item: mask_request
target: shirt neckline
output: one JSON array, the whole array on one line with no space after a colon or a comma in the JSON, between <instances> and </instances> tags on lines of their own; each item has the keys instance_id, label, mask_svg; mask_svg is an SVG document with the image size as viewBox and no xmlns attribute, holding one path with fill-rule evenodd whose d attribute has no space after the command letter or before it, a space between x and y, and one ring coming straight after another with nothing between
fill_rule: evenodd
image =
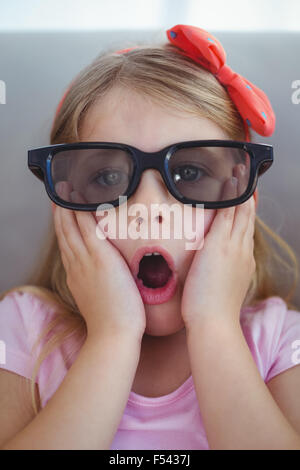
<instances>
[{"instance_id":1,"label":"shirt neckline","mask_svg":"<svg viewBox=\"0 0 300 470\"><path fill-rule=\"evenodd\" d=\"M147 397L136 393L132 391L130 392L128 402L134 404L149 406L160 406L172 403L178 400L188 393L194 388L194 384L192 375L190 375L186 381L181 384L178 388L168 394L157 397Z\"/></svg>"}]
</instances>

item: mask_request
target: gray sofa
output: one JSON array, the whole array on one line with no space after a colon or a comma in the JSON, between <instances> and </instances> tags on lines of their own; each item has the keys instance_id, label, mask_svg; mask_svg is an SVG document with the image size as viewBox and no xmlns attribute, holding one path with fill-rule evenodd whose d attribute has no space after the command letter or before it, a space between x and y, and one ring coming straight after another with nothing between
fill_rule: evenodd
<instances>
[{"instance_id":1,"label":"gray sofa","mask_svg":"<svg viewBox=\"0 0 300 470\"><path fill-rule=\"evenodd\" d=\"M159 41L165 39L165 31L72 32L34 33L0 33L0 79L6 83L6 104L0 104L0 157L1 161L0 180L0 291L23 282L35 263L51 217L50 204L42 183L35 178L27 168L27 149L49 144L49 133L56 106L65 89L74 76L104 48L109 47L116 50L134 45L141 41ZM275 133L268 139L254 133L255 141L274 144L274 163L270 170L258 182L259 194L258 215L291 245L300 258L300 187L299 183L300 177L300 104L292 103L293 82L300 79L299 57L300 51L300 33L288 32L249 32L245 33L211 32L220 39L227 53L227 63L235 70L263 89L268 95L276 113L277 121ZM298 287L294 301L300 310L300 291Z\"/></svg>"}]
</instances>

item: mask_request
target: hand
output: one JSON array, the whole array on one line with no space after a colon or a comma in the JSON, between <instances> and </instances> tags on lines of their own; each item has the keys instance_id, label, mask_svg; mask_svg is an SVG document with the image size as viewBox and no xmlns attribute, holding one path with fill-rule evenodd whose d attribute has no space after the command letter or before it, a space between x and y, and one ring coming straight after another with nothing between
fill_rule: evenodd
<instances>
[{"instance_id":1,"label":"hand","mask_svg":"<svg viewBox=\"0 0 300 470\"><path fill-rule=\"evenodd\" d=\"M79 309L87 324L88 335L119 334L135 336L138 340L142 339L146 325L144 305L138 289L126 262L120 253L105 236L98 223L98 228L103 234L103 239L98 238L96 234L97 222L92 212L72 211L53 204L55 228L63 264L66 272L67 284ZM60 182L60 193L65 199L79 202L83 200L79 193L74 191L68 182Z\"/></svg>"},{"instance_id":2,"label":"hand","mask_svg":"<svg viewBox=\"0 0 300 470\"><path fill-rule=\"evenodd\" d=\"M189 329L194 322L204 317L216 316L228 319L228 321L238 321L241 307L246 296L251 280L256 268L254 253L255 205L253 196L240 205L218 210L209 231L205 237L203 247L196 252L186 279L182 297L181 308L182 316L185 324ZM230 199L237 194L237 188L231 185L229 179L224 190L230 196L223 199Z\"/></svg>"}]
</instances>

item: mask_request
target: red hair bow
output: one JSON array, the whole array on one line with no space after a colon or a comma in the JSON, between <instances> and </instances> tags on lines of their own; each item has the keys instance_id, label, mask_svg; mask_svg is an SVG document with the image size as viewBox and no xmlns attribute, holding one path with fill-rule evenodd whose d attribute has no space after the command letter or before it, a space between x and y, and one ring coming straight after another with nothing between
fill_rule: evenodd
<instances>
[{"instance_id":1,"label":"red hair bow","mask_svg":"<svg viewBox=\"0 0 300 470\"><path fill-rule=\"evenodd\" d=\"M224 49L219 41L214 36L203 29L197 27L185 25L177 25L167 31L167 36L170 42L183 51L183 55L187 56L207 69L226 87L227 91L243 119L247 137L248 135L248 126L252 127L258 134L265 136L270 136L274 132L275 126L275 115L271 105L265 93L252 83L239 74L233 71L229 66L225 64L226 58L226 54Z\"/></svg>"}]
</instances>

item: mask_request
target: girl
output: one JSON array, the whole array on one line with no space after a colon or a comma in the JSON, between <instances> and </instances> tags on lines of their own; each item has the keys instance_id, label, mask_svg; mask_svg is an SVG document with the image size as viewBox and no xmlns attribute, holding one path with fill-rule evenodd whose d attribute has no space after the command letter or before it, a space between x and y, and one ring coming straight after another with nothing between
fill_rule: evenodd
<instances>
[{"instance_id":1,"label":"girl","mask_svg":"<svg viewBox=\"0 0 300 470\"><path fill-rule=\"evenodd\" d=\"M275 261L290 267L268 244L266 234L288 253L297 272L297 260L288 245L255 215L257 177L271 165L270 146L251 147L249 125L261 135L270 135L274 129L274 114L265 93L225 65L225 52L217 39L200 28L179 25L167 31L169 43L102 54L77 76L58 107L51 134L51 145L74 144L51 148L51 168L45 167L49 149L36 149L28 153L30 168L43 179L52 202L53 222L50 228L49 246L40 270L27 284L3 292L0 303L0 333L6 356L1 365L0 380L1 445L3 449L300 449L300 403L296 392L300 384L299 350L300 334L300 314L290 301L297 281L287 293L275 275ZM202 215L203 226L197 226L197 248L190 250L185 249L185 237L160 240L107 236L102 212L94 213L100 203L113 201L115 207L108 209L124 216L124 205L116 201L120 195L128 195L128 211L118 224L128 223L134 203L150 210L153 204L187 206L190 201L204 203L204 207L192 205L192 215ZM174 227L164 212L151 220L154 228ZM137 220L141 232L146 225L149 212L145 211Z\"/></svg>"}]
</instances>

